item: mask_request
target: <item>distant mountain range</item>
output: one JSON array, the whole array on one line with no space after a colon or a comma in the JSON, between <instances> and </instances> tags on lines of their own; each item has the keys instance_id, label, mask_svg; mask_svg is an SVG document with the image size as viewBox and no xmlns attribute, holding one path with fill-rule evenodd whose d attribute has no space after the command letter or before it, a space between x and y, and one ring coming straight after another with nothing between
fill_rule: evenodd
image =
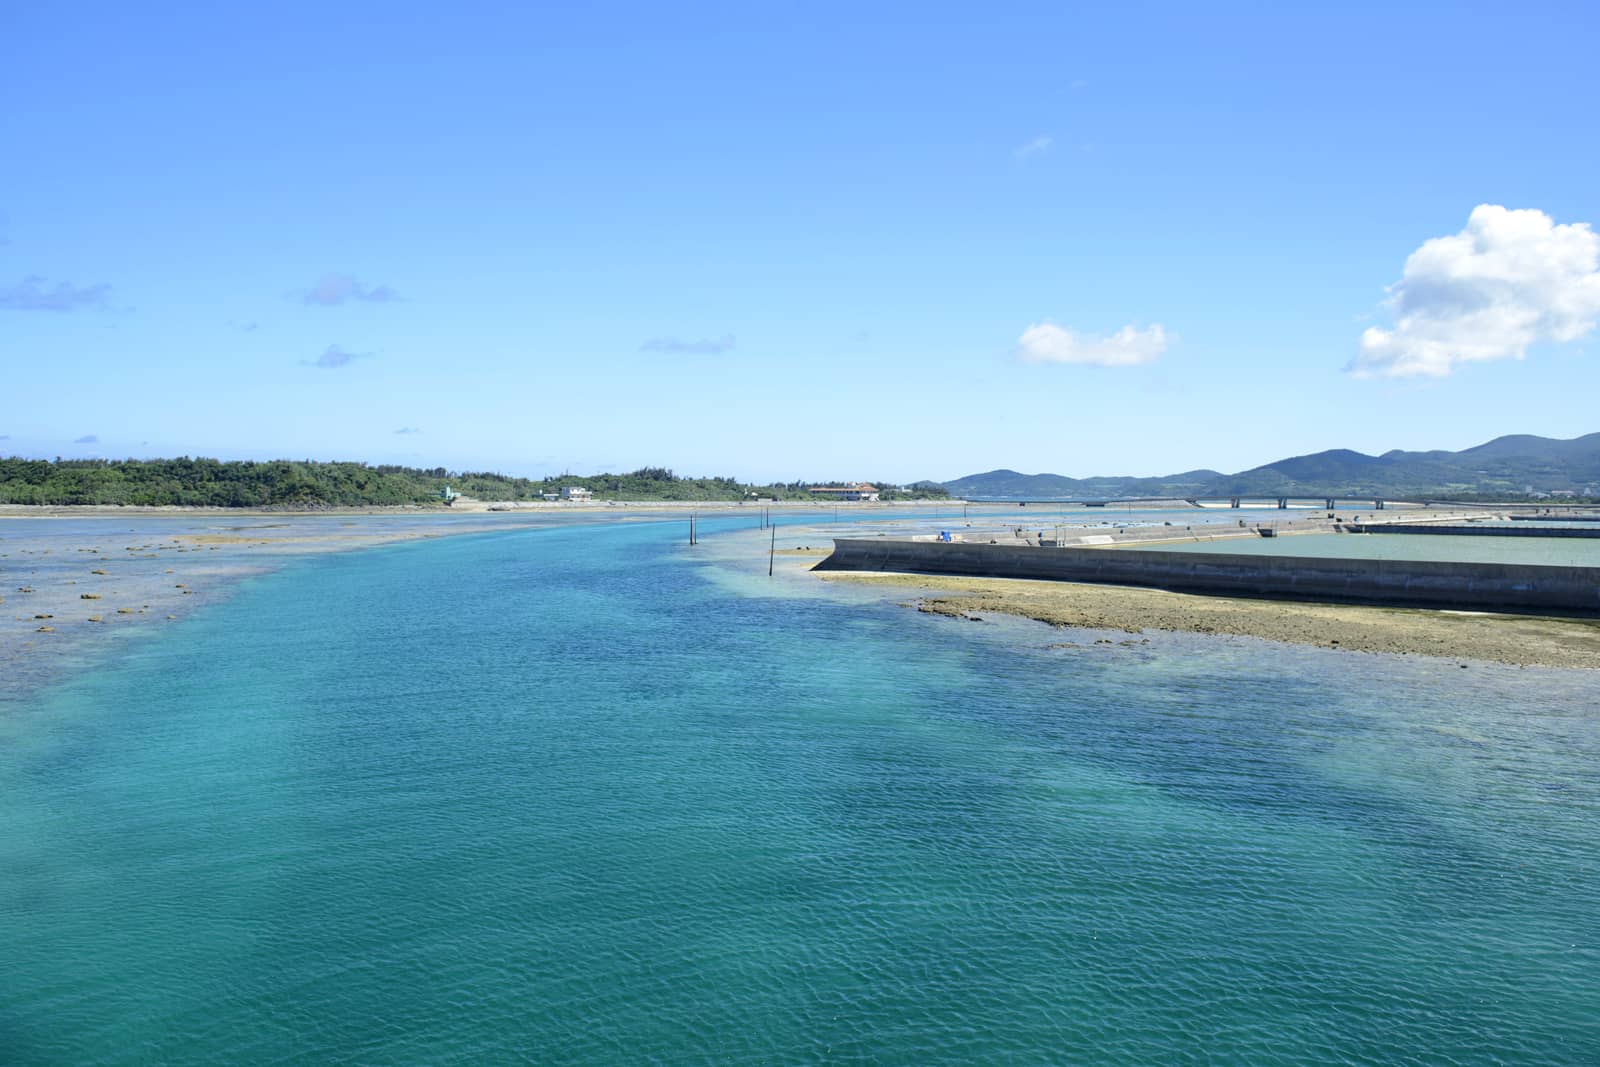
<instances>
[{"instance_id":1,"label":"distant mountain range","mask_svg":"<svg viewBox=\"0 0 1600 1067\"><path fill-rule=\"evenodd\" d=\"M1231 475L1202 469L1161 477L1095 477L1079 479L1053 474L1026 475L1010 470L997 470L940 483L955 497L1005 499L1170 497L1175 498L1251 496L1346 496L1458 498L1512 497L1568 491L1581 496L1600 496L1600 432L1569 440L1523 435L1504 436L1462 451L1391 451L1375 457L1343 448L1288 458Z\"/></svg>"}]
</instances>

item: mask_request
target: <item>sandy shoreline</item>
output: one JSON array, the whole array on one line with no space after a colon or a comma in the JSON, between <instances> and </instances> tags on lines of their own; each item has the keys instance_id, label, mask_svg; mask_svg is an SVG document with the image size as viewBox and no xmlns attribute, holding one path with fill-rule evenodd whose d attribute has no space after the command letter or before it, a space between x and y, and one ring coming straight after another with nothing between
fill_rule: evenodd
<instances>
[{"instance_id":1,"label":"sandy shoreline","mask_svg":"<svg viewBox=\"0 0 1600 1067\"><path fill-rule=\"evenodd\" d=\"M0 508L0 701L17 698L94 661L125 639L170 625L229 595L242 580L278 569L297 557L438 537L554 525L553 521L413 509L379 512L297 513L204 509L80 509Z\"/></svg>"},{"instance_id":2,"label":"sandy shoreline","mask_svg":"<svg viewBox=\"0 0 1600 1067\"><path fill-rule=\"evenodd\" d=\"M96 662L123 640L170 625L229 595L242 580L278 569L304 555L357 550L405 541L490 532L641 522L686 521L689 514L745 515L753 525L767 506L734 502L615 504L542 504L495 512L486 507L398 506L302 510L158 507L0 505L0 702L16 698ZM899 504L850 503L838 506L853 516L907 507ZM770 505L773 515L823 511L812 501Z\"/></svg>"},{"instance_id":3,"label":"sandy shoreline","mask_svg":"<svg viewBox=\"0 0 1600 1067\"><path fill-rule=\"evenodd\" d=\"M1579 620L1201 596L1149 589L1056 582L916 575L819 572L815 576L823 581L853 583L917 595L907 606L941 616L979 620L986 614L1008 614L1063 627L1129 632L1162 631L1241 636L1349 651L1424 656L1525 666L1600 669L1600 623Z\"/></svg>"}]
</instances>

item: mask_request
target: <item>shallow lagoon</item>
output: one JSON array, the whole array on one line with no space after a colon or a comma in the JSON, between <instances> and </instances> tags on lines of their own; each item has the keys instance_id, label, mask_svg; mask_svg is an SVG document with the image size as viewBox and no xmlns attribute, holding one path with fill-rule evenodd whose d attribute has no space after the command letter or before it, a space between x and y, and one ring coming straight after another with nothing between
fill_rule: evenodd
<instances>
[{"instance_id":1,"label":"shallow lagoon","mask_svg":"<svg viewBox=\"0 0 1600 1067\"><path fill-rule=\"evenodd\" d=\"M125 651L111 666L41 693L8 714L0 756L1 1047L13 1063L307 1061L715 1061L1488 1062L1592 1063L1600 1056L1600 685L1589 673L1503 669L1191 637L1069 648L1043 626L953 623L859 596L790 595L748 548L695 554L674 523L469 536L296 561Z\"/></svg>"}]
</instances>

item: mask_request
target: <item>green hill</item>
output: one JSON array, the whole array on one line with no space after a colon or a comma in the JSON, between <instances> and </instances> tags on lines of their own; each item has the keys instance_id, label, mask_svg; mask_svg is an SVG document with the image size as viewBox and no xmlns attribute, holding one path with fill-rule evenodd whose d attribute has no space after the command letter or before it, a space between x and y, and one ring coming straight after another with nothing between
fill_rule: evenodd
<instances>
[{"instance_id":1,"label":"green hill","mask_svg":"<svg viewBox=\"0 0 1600 1067\"><path fill-rule=\"evenodd\" d=\"M943 484L953 496L1012 499L1090 499L1102 497L1178 497L1193 496L1222 476L1216 471L1200 470L1159 478L1105 477L1078 479L1052 474L1029 475L1005 469L973 475Z\"/></svg>"},{"instance_id":2,"label":"green hill","mask_svg":"<svg viewBox=\"0 0 1600 1067\"><path fill-rule=\"evenodd\" d=\"M1288 458L1230 475L1197 470L1161 478L1070 478L1052 474L1024 475L1008 469L973 475L943 483L955 496L1008 499L1073 498L1284 496L1346 496L1510 499L1567 491L1583 498L1600 498L1600 432L1569 440L1523 435L1508 435L1458 452L1442 451L1412 452L1395 450L1376 457L1343 448Z\"/></svg>"}]
</instances>

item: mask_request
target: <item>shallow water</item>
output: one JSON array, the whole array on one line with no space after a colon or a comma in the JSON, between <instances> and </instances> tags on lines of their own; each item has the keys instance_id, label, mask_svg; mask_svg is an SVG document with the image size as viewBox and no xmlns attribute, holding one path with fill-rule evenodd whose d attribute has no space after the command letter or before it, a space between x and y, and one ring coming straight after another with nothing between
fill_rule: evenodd
<instances>
[{"instance_id":1,"label":"shallow water","mask_svg":"<svg viewBox=\"0 0 1600 1067\"><path fill-rule=\"evenodd\" d=\"M1589 673L1503 669L1184 636L1075 648L1095 635L935 619L862 596L793 595L765 577L754 535L690 551L673 523L470 536L297 561L126 651L109 666L28 699L0 723L0 1056L6 1063L835 1061L1594 1063L1600 1054L1600 685Z\"/></svg>"}]
</instances>

